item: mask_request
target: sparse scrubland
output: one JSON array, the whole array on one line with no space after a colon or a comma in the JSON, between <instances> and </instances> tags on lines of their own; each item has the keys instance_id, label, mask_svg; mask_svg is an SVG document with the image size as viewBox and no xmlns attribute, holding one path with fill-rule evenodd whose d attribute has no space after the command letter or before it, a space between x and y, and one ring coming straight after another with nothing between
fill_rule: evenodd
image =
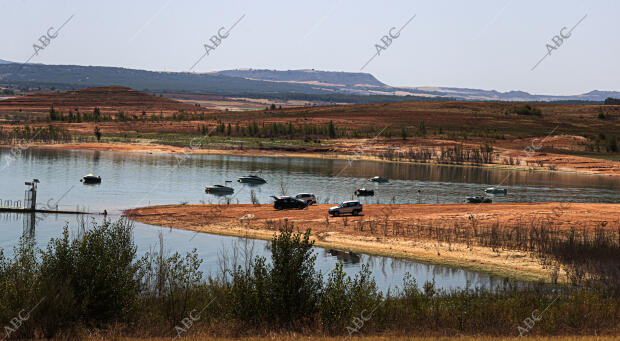
<instances>
[{"instance_id":1,"label":"sparse scrubland","mask_svg":"<svg viewBox=\"0 0 620 341\"><path fill-rule=\"evenodd\" d=\"M127 150L132 145L173 146L179 149L173 152L196 153L222 153L247 155L291 153L297 156L365 158L387 161L469 165L620 175L618 147L620 106L535 103L526 104L479 102L419 102L385 103L311 107L275 108L257 111L242 111L210 110L129 90L124 94L120 91L118 103L104 101L109 91L102 88L80 90L87 100L79 101L70 106L62 106L63 101L53 99L54 94L38 94L0 103L0 145L108 150L121 147Z\"/></svg>"}]
</instances>

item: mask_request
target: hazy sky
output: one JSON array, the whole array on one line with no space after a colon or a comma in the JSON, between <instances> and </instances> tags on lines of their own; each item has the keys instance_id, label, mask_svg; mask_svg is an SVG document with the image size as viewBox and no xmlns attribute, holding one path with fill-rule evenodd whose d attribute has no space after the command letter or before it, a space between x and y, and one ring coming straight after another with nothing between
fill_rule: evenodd
<instances>
[{"instance_id":1,"label":"hazy sky","mask_svg":"<svg viewBox=\"0 0 620 341\"><path fill-rule=\"evenodd\" d=\"M51 42L32 59L32 63L114 66L162 71L187 71L205 52L204 44L223 27L227 30L245 14L218 47L196 65L194 72L207 72L234 68L311 69L357 72L377 52L375 44L395 26L394 34L412 17L416 16L385 49L363 69L385 83L396 86L440 86L523 91L542 94L575 94L595 90L620 90L620 1L608 0L580 1L502 0L456 1L365 1L345 0L279 1L109 0L105 1L41 0L0 0L0 58L23 63L34 54L33 44L52 27L56 29L74 15ZM569 37L531 72L532 67L547 54L546 43L555 46L551 39L565 27L564 34L587 15Z\"/></svg>"}]
</instances>

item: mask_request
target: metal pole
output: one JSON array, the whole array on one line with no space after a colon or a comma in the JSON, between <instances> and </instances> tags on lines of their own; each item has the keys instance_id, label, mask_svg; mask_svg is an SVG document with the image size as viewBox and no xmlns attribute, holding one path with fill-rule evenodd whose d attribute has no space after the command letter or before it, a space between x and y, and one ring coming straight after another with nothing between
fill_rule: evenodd
<instances>
[{"instance_id":1,"label":"metal pole","mask_svg":"<svg viewBox=\"0 0 620 341\"><path fill-rule=\"evenodd\" d=\"M32 183L32 187L31 189L32 193L31 210L34 211L36 210L36 200L37 182L33 181Z\"/></svg>"}]
</instances>

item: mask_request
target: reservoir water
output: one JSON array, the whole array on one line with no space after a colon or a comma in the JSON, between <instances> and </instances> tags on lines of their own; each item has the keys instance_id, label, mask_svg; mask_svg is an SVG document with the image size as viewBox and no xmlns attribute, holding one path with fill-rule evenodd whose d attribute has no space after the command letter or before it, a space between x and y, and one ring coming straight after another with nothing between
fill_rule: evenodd
<instances>
[{"instance_id":1,"label":"reservoir water","mask_svg":"<svg viewBox=\"0 0 620 341\"><path fill-rule=\"evenodd\" d=\"M124 209L149 205L191 203L249 203L252 192L261 203L272 203L271 195L311 192L318 196L318 203L333 203L351 199L354 189L363 187L375 189L375 197L360 198L363 203L461 203L466 196L483 195L486 187L499 186L508 190L508 195L493 197L494 202L536 202L559 201L582 202L620 202L620 182L612 177L558 173L549 173L448 166L406 164L320 159L192 155L182 156L141 153L125 153L90 151L44 150L35 149L24 150L19 157L9 157L10 149L0 148L0 205L24 200L24 182L38 178L38 207L56 207L67 210L78 209L93 212L107 211L109 219L119 217ZM503 279L463 270L388 258L317 248L317 267L326 275L338 260L343 262L348 273L354 276L363 264L367 264L381 289L402 284L402 277L409 271L420 284L434 280L439 287L449 289L468 285L492 287L501 283ZM158 246L159 232L163 234L166 250L183 252L196 248L204 262L201 269L207 274L218 272L218 255L248 243L241 238L219 236L165 228L136 223L134 237L141 253ZM78 225L78 215L37 214L33 236L40 247L44 247L50 238L59 236L65 223L74 231ZM25 215L4 213L0 217L0 246L9 254L23 234L31 235L32 220ZM236 193L226 198L205 194L204 187L223 183L231 179ZM268 181L266 185L252 186L236 183L237 176L259 173ZM269 256L269 242L251 240L254 255ZM102 183L98 185L84 185L78 181L87 172L102 176ZM376 175L391 178L388 184L374 184L367 180Z\"/></svg>"}]
</instances>

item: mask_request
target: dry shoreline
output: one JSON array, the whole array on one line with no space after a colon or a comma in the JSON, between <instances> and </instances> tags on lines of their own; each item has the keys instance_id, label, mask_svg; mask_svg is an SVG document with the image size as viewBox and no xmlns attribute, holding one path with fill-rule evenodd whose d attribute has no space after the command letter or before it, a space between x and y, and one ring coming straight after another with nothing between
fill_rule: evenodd
<instances>
[{"instance_id":1,"label":"dry shoreline","mask_svg":"<svg viewBox=\"0 0 620 341\"><path fill-rule=\"evenodd\" d=\"M459 164L445 164L427 163L399 160L395 161L383 159L369 153L364 155L354 155L354 148L339 146L333 151L324 152L305 150L301 151L289 150L283 151L270 149L217 149L213 148L195 149L148 143L96 143L91 143L32 144L22 148L65 150L83 150L158 154L209 155L223 155L257 157L304 158L343 160L358 160L391 163L401 163L435 165L455 167L472 167L511 170L546 172L554 172L590 175L620 176L620 163L604 160L576 156L544 153L534 154L530 159L543 158L552 162L555 157L557 162L562 162L561 166L554 170L532 164L525 166L509 165L497 163L477 165ZM519 155L519 151L511 150L503 150L508 155ZM7 148L16 147L11 145L0 145ZM594 164L600 168L593 168L587 164Z\"/></svg>"},{"instance_id":2,"label":"dry shoreline","mask_svg":"<svg viewBox=\"0 0 620 341\"><path fill-rule=\"evenodd\" d=\"M132 209L125 212L130 218L143 223L215 234L270 240L275 232L277 224L287 219L301 229L311 228L313 239L318 247L339 249L355 252L406 259L458 268L526 281L550 281L551 270L543 267L537 259L525 252L505 250L493 250L489 247L474 246L455 243L443 243L431 240L413 239L408 237L358 232L355 227L359 220L368 221L376 218L379 222L389 208L389 215L400 221L418 222L422 220L441 221L467 221L469 215L475 215L481 224L499 221L510 222L528 215L535 219L549 216L562 207L559 203L501 204L484 205L452 204L418 205L364 205L364 216L359 217L335 218L327 217L326 210L330 205L314 205L305 210L277 211L269 205L256 206L249 204L225 205L166 205ZM577 222L594 227L603 220L618 224L620 220L620 204L571 204L570 208L563 205L564 214L557 218L557 225L568 227Z\"/></svg>"}]
</instances>

